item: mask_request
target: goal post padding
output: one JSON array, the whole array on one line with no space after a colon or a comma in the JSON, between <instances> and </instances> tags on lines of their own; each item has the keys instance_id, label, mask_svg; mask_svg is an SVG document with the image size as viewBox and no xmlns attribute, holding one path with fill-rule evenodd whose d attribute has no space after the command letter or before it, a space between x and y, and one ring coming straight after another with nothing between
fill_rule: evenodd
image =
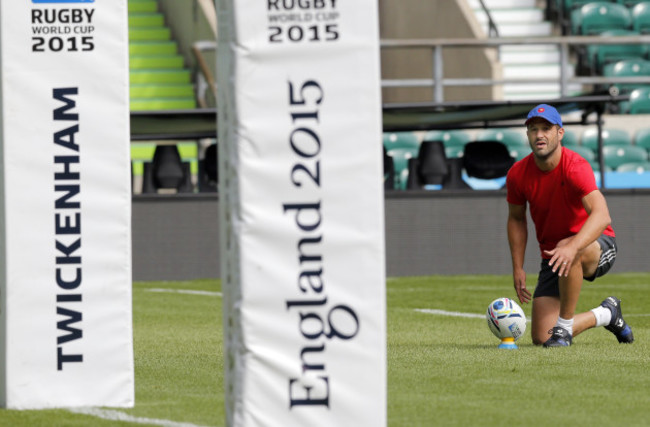
<instances>
[{"instance_id":1,"label":"goal post padding","mask_svg":"<svg viewBox=\"0 0 650 427\"><path fill-rule=\"evenodd\" d=\"M0 406L15 409L30 409L89 406L131 407L134 403L134 386L131 299L131 199L129 137L129 82L127 1L24 0L0 2L0 172Z\"/></svg>"},{"instance_id":2,"label":"goal post padding","mask_svg":"<svg viewBox=\"0 0 650 427\"><path fill-rule=\"evenodd\" d=\"M385 253L384 242L382 132L377 3L369 0L342 2L335 0L276 1L218 0L218 125L222 288L224 293L224 310L227 425L329 426L336 425L386 425Z\"/></svg>"}]
</instances>

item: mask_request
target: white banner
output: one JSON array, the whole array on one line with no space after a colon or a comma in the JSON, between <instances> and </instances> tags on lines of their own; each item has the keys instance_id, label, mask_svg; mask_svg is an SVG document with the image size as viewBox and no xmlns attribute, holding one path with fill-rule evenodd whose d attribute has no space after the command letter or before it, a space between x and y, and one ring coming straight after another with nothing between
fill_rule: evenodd
<instances>
[{"instance_id":1,"label":"white banner","mask_svg":"<svg viewBox=\"0 0 650 427\"><path fill-rule=\"evenodd\" d=\"M218 123L220 152L222 259L226 338L227 426L381 426L386 424L385 275L378 16L376 1L298 0L218 0L219 25L218 66L219 85Z\"/></svg>"},{"instance_id":2,"label":"white banner","mask_svg":"<svg viewBox=\"0 0 650 427\"><path fill-rule=\"evenodd\" d=\"M0 403L5 407L18 409L84 406L134 406L131 294L131 274L128 39L127 0L0 0L0 154L2 158L0 226L0 290L1 300Z\"/></svg>"}]
</instances>

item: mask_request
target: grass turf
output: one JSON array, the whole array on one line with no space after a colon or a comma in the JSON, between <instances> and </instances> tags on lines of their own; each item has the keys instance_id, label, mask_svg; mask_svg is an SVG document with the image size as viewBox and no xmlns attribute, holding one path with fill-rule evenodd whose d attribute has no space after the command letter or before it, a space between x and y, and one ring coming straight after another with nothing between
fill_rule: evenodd
<instances>
[{"instance_id":1,"label":"grass turf","mask_svg":"<svg viewBox=\"0 0 650 427\"><path fill-rule=\"evenodd\" d=\"M586 425L647 425L647 409L650 405L648 363L650 359L650 274L609 274L583 287L578 309L584 311L596 306L609 294L620 296L626 319L633 329L637 341L631 345L619 345L614 337L603 328L588 331L575 338L573 347L566 349L546 349L534 347L528 333L518 341L519 350L498 350L498 340L489 332L485 319L457 317L421 312L415 309L430 309L483 315L489 303L498 296L514 297L510 276L442 276L388 279L387 286L388 425L392 427L443 425L447 426L490 425L494 422L541 426ZM63 410L28 411L0 410L0 426L87 426L172 425L224 426L221 315L220 284L212 279L187 282L140 282L133 285L136 388L136 408L104 412L113 415L112 421ZM207 291L203 294L174 292L179 291ZM126 415L129 421L118 421L119 414ZM530 306L523 305L524 310L530 316Z\"/></svg>"}]
</instances>

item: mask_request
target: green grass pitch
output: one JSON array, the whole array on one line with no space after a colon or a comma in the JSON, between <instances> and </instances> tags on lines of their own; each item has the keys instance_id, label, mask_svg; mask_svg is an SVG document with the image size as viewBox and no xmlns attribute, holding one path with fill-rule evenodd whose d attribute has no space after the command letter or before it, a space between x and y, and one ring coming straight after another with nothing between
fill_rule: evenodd
<instances>
[{"instance_id":1,"label":"green grass pitch","mask_svg":"<svg viewBox=\"0 0 650 427\"><path fill-rule=\"evenodd\" d=\"M519 350L498 350L498 340L489 332L484 315L488 305L495 297L515 297L509 276L442 276L387 279L387 319L388 425L392 427L432 426L528 425L541 426L648 425L650 374L650 274L639 274L609 274L583 287L578 309L582 311L595 307L608 295L620 296L626 319L633 329L636 340L633 345L620 345L604 327L588 331L576 338L572 347L565 349L545 349L533 346L528 332L517 342ZM171 427L224 426L220 283L213 279L185 282L139 282L134 284L134 316L136 407L132 409L94 408L76 412L65 410L22 411L0 410L0 426L115 426L154 425ZM530 305L523 305L524 310L530 316ZM535 275L529 273L529 281L535 281Z\"/></svg>"}]
</instances>

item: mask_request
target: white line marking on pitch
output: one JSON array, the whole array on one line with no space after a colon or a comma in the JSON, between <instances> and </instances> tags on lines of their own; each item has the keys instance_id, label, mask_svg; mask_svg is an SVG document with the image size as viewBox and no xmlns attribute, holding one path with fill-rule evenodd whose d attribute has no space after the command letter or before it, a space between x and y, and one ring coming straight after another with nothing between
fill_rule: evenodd
<instances>
[{"instance_id":1,"label":"white line marking on pitch","mask_svg":"<svg viewBox=\"0 0 650 427\"><path fill-rule=\"evenodd\" d=\"M449 311L442 310L436 309L414 309L415 311L430 314L448 316L453 317L476 318L485 319L485 314L468 313ZM531 322L530 318L526 318L527 322Z\"/></svg>"},{"instance_id":2,"label":"white line marking on pitch","mask_svg":"<svg viewBox=\"0 0 650 427\"><path fill-rule=\"evenodd\" d=\"M74 413L91 416L106 420L113 421L130 422L130 423L154 425L166 427L203 427L195 424L183 422L178 422L167 420L132 416L123 412L112 410L106 410L98 408L76 408L74 409L69 409L69 411Z\"/></svg>"},{"instance_id":3,"label":"white line marking on pitch","mask_svg":"<svg viewBox=\"0 0 650 427\"><path fill-rule=\"evenodd\" d=\"M172 293L176 293L196 295L214 296L221 297L223 293L219 292L204 291L196 290L182 290L174 289L154 288L150 288L145 290L149 292Z\"/></svg>"},{"instance_id":4,"label":"white line marking on pitch","mask_svg":"<svg viewBox=\"0 0 650 427\"><path fill-rule=\"evenodd\" d=\"M476 318L480 318L482 319L486 317L483 315L472 313L455 312L436 309L415 309L415 311L430 314L449 316L455 317Z\"/></svg>"}]
</instances>

